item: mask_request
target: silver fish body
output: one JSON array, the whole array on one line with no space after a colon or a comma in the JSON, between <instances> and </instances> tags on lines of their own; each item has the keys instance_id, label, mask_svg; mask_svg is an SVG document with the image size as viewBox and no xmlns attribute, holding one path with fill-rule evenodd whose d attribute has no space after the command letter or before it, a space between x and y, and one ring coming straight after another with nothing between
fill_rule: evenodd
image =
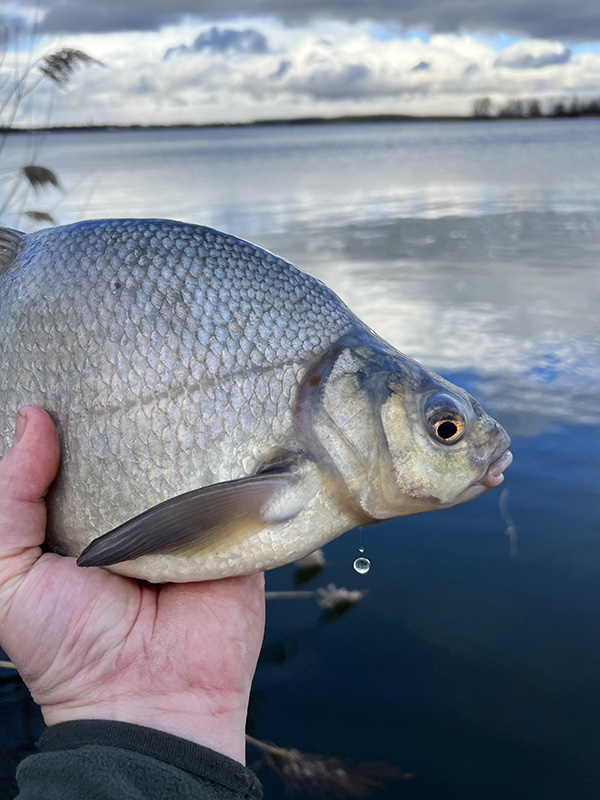
<instances>
[{"instance_id":1,"label":"silver fish body","mask_svg":"<svg viewBox=\"0 0 600 800\"><path fill-rule=\"evenodd\" d=\"M294 561L353 527L397 516L455 505L500 482L510 459L508 435L469 395L392 348L361 323L328 287L278 257L230 235L185 223L155 220L108 220L77 223L28 235L8 230L0 231L0 408L5 446L11 443L15 413L22 404L40 404L54 414L62 435L62 468L49 496L48 541L60 553L79 556L81 566L101 565L128 575L158 582L212 579L262 570Z\"/></svg>"}]
</instances>

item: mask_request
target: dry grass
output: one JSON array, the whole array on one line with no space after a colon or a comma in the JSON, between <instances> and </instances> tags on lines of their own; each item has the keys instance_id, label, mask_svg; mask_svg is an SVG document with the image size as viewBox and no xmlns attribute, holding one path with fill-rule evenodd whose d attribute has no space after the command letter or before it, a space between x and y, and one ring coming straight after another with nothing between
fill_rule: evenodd
<instances>
[{"instance_id":1,"label":"dry grass","mask_svg":"<svg viewBox=\"0 0 600 800\"><path fill-rule=\"evenodd\" d=\"M373 789L379 788L389 781L410 779L412 775L384 762L368 762L353 764L333 757L301 752L294 748L283 748L256 739L247 735L247 741L262 752L261 764L265 764L283 781L287 788L293 791L304 792L316 797L330 796L340 798L349 797L360 798L367 797Z\"/></svg>"},{"instance_id":2,"label":"dry grass","mask_svg":"<svg viewBox=\"0 0 600 800\"><path fill-rule=\"evenodd\" d=\"M47 77L61 87L65 87L71 77L78 67L91 65L104 66L101 62L83 51L77 49L65 47L44 57L38 65L38 69Z\"/></svg>"}]
</instances>

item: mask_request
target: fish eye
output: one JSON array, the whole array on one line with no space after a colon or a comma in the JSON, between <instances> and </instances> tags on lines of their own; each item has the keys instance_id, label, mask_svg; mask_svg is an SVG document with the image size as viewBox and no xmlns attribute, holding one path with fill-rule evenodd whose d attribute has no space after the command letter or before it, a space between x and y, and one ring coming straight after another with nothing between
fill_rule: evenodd
<instances>
[{"instance_id":1,"label":"fish eye","mask_svg":"<svg viewBox=\"0 0 600 800\"><path fill-rule=\"evenodd\" d=\"M453 444L461 439L466 429L466 419L459 406L458 401L449 395L443 394L438 394L429 398L424 409L425 418L431 433L436 440L444 444Z\"/></svg>"},{"instance_id":2,"label":"fish eye","mask_svg":"<svg viewBox=\"0 0 600 800\"><path fill-rule=\"evenodd\" d=\"M435 424L435 434L437 439L447 444L452 443L462 436L464 426L459 420L453 419L448 419L446 420L441 420Z\"/></svg>"}]
</instances>

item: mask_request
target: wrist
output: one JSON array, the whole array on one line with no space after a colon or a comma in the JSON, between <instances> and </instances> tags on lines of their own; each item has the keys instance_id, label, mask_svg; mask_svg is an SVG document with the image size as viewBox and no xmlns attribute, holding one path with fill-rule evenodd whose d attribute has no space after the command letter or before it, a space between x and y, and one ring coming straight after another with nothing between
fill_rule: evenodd
<instances>
[{"instance_id":1,"label":"wrist","mask_svg":"<svg viewBox=\"0 0 600 800\"><path fill-rule=\"evenodd\" d=\"M245 728L248 699L248 694L238 695L231 693L225 697L207 697L202 694L169 695L112 697L92 703L79 704L74 702L57 705L42 705L44 720L48 726L78 720L101 720L127 722L168 733L204 746L245 764Z\"/></svg>"}]
</instances>

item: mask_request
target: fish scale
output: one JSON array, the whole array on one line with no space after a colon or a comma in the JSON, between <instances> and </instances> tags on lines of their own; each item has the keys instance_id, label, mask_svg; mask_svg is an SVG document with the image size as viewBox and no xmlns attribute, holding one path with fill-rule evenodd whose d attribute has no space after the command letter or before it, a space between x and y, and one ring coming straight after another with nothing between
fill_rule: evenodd
<instances>
[{"instance_id":1,"label":"fish scale","mask_svg":"<svg viewBox=\"0 0 600 800\"><path fill-rule=\"evenodd\" d=\"M507 449L507 434L482 412L469 411L468 395L376 338L325 285L275 255L227 234L187 223L159 220L107 220L84 222L30 234L0 229L0 411L6 448L11 443L13 418L21 404L36 403L53 412L62 433L61 469L49 496L49 542L63 553L80 555L80 565L103 565L126 574L158 581L208 579L269 568L303 555L357 524L449 504L481 492L491 459ZM452 450L434 441L432 425L422 419L428 393L444 391L455 397L450 410L461 407L470 441ZM410 463L413 474L400 476L394 464ZM401 454L400 435L412 454L410 459Z\"/></svg>"},{"instance_id":2,"label":"fish scale","mask_svg":"<svg viewBox=\"0 0 600 800\"><path fill-rule=\"evenodd\" d=\"M12 417L22 402L36 403L55 410L66 432L69 461L63 461L63 489L50 524L62 527L64 538L75 538L79 529L94 520L92 533L96 536L168 497L213 481L242 477L241 460L259 459L258 446L275 447L292 421L278 416L278 405L285 389L288 405L294 401L289 386L300 379L305 360L318 356L351 325L351 316L341 305L326 304L311 325L307 311L319 309L324 288L314 279L289 274L286 262L220 233L188 225L131 220L82 224L66 238L61 228L27 236L27 259L2 276L0 314L3 324L0 353L7 367L0 378L0 396L5 400L3 415ZM97 430L95 456L108 472L103 486L98 486L97 465L68 435L69 428ZM200 467L183 474L174 468L181 449L191 447L186 420L192 420L193 439L206 448ZM178 394L181 385L173 382L175 365L183 368L188 383L178 405L167 413L153 402L158 383L169 394ZM227 319L236 319L237 336L251 342L254 369L249 370L245 348L230 345ZM88 494L87 510L81 508L69 487L69 471L76 471ZM258 277L268 307L259 315L247 286ZM15 304L15 291L27 284L35 285L36 305ZM277 334L290 327L297 333L286 348L272 346L271 328ZM137 410L124 439L119 435L120 407ZM200 410L207 405L228 423L222 427L203 423ZM17 369L23 349L28 349L37 368L28 376ZM254 407L239 400L241 385L258 399ZM165 303L173 310L163 334L158 333ZM186 342L182 331L196 329L197 336ZM206 298L214 309L213 316L202 313ZM143 451L147 463L142 470L137 465ZM144 245L143 262L134 251ZM276 277L285 270L286 281Z\"/></svg>"}]
</instances>

